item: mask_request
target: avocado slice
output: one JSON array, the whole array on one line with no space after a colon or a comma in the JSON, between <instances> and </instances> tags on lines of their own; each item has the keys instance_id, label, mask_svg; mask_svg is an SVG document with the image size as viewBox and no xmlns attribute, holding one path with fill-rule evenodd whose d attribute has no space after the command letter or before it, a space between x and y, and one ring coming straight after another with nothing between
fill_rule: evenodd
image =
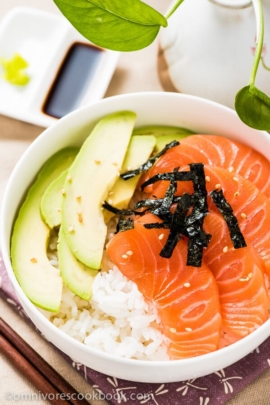
<instances>
[{"instance_id":1,"label":"avocado slice","mask_svg":"<svg viewBox=\"0 0 270 405\"><path fill-rule=\"evenodd\" d=\"M98 271L85 266L82 262L78 261L71 251L66 241L65 235L62 226L61 226L59 231L58 248L59 267L62 278L63 281L72 292L81 298L87 300L91 299L92 293L92 286Z\"/></svg>"},{"instance_id":2,"label":"avocado slice","mask_svg":"<svg viewBox=\"0 0 270 405\"><path fill-rule=\"evenodd\" d=\"M145 162L150 156L155 146L156 142L156 138L151 135L142 135L138 136L132 136L125 158L122 168L121 172L125 172L129 170L135 169ZM127 207L133 195L140 177L140 175L126 181L121 178L118 179L106 198L106 201L115 207L119 209L123 209ZM109 220L114 214L104 209L104 219L107 224Z\"/></svg>"},{"instance_id":3,"label":"avocado slice","mask_svg":"<svg viewBox=\"0 0 270 405\"><path fill-rule=\"evenodd\" d=\"M83 299L88 300L91 298L92 292L92 285L96 276L98 271L89 268L77 260L70 250L65 238L63 229L60 227L59 232L57 250L58 248L59 269L63 281L72 292ZM61 225L61 210L63 195L62 193L66 177L67 177L68 169L60 174L48 187L42 197L40 208L42 217L49 227L52 229Z\"/></svg>"},{"instance_id":4,"label":"avocado slice","mask_svg":"<svg viewBox=\"0 0 270 405\"><path fill-rule=\"evenodd\" d=\"M70 166L78 152L78 148L67 148L58 152L47 161L42 168L36 180L29 190L27 195L20 209L15 223L11 240L11 259L15 275L23 290L30 300L36 305L46 310L53 312L57 312L60 306L62 290L62 280L58 270L50 264L47 254L47 245L50 233L50 228L43 222L40 212L40 203L42 196L49 185L56 178L66 169Z\"/></svg>"},{"instance_id":5,"label":"avocado slice","mask_svg":"<svg viewBox=\"0 0 270 405\"><path fill-rule=\"evenodd\" d=\"M64 185L66 177L67 177L68 169L61 173L59 177L54 180L48 187L42 197L40 205L40 209L41 215L46 224L52 229L61 225L61 210L63 195Z\"/></svg>"},{"instance_id":6,"label":"avocado slice","mask_svg":"<svg viewBox=\"0 0 270 405\"><path fill-rule=\"evenodd\" d=\"M102 211L102 203L118 178L130 140L136 117L135 113L128 111L122 111L107 116L99 121L88 138L87 138L70 169L64 186L65 192L62 205L62 225L68 245L76 258L90 268L97 269L101 267L104 246L106 238L107 230Z\"/></svg>"},{"instance_id":7,"label":"avocado slice","mask_svg":"<svg viewBox=\"0 0 270 405\"><path fill-rule=\"evenodd\" d=\"M188 129L180 127L168 126L160 126L152 125L150 126L145 126L134 129L133 134L134 135L153 135L157 137L164 135L175 134L193 134L193 132Z\"/></svg>"},{"instance_id":8,"label":"avocado slice","mask_svg":"<svg viewBox=\"0 0 270 405\"><path fill-rule=\"evenodd\" d=\"M190 134L169 134L167 135L162 135L156 138L156 143L154 152L157 153L161 151L166 145L173 141L177 141L179 142L183 139L188 136L190 136Z\"/></svg>"}]
</instances>

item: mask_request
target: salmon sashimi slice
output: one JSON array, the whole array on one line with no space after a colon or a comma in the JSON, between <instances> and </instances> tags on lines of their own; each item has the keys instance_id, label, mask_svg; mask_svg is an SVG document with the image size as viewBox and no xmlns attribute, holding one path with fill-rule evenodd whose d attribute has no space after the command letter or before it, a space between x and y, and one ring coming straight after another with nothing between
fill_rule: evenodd
<instances>
[{"instance_id":1,"label":"salmon sashimi slice","mask_svg":"<svg viewBox=\"0 0 270 405\"><path fill-rule=\"evenodd\" d=\"M214 275L219 289L219 294L223 326L223 330L227 333L234 336L243 337L255 330L268 319L269 298L264 279L264 266L263 262L257 255L251 245L238 249L234 249L227 226L221 215L214 213L210 213L204 220L204 230L212 235L209 245L205 250L203 257L206 263Z\"/></svg>"},{"instance_id":2,"label":"salmon sashimi slice","mask_svg":"<svg viewBox=\"0 0 270 405\"><path fill-rule=\"evenodd\" d=\"M260 257L264 262L266 274L270 277L270 200L266 197L264 193L260 192L256 186L248 180L239 175L219 167L209 166L204 166L206 183L208 207L209 211L219 213L219 211L209 194L213 190L222 190L226 199L231 206L234 214L237 219L241 231L247 243L251 244ZM192 181L178 181L176 195L180 196L186 193L193 194L193 185ZM154 192L156 197L160 198L164 197L169 184L169 182L163 180L156 183L157 186ZM182 170L189 171L189 166L185 166Z\"/></svg>"},{"instance_id":3,"label":"salmon sashimi slice","mask_svg":"<svg viewBox=\"0 0 270 405\"><path fill-rule=\"evenodd\" d=\"M140 183L141 184L157 173L172 172L174 168L192 163L199 162L208 165L218 166L231 170L251 181L261 191L268 197L270 197L270 162L260 153L245 145L222 136L212 135L192 135L182 139L180 145L168 150L147 173L142 176ZM149 193L154 191L155 185L148 188Z\"/></svg>"},{"instance_id":4,"label":"salmon sashimi slice","mask_svg":"<svg viewBox=\"0 0 270 405\"><path fill-rule=\"evenodd\" d=\"M218 288L214 276L207 266L203 263L201 267L186 266L187 246L187 241L183 239L178 242L170 259L163 258L159 254L169 233L168 229L146 229L143 223L159 222L157 217L148 214L134 222L134 229L117 233L108 244L107 251L109 257L126 277L135 282L144 296L154 302L159 314L165 335L170 339L169 352L173 359L198 356L218 349L221 331L221 320Z\"/></svg>"}]
</instances>

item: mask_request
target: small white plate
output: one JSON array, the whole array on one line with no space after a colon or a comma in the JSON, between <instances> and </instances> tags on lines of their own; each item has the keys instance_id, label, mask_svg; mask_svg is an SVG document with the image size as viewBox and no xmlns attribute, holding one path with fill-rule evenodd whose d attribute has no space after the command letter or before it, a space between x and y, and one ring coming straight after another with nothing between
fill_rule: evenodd
<instances>
[{"instance_id":1,"label":"small white plate","mask_svg":"<svg viewBox=\"0 0 270 405\"><path fill-rule=\"evenodd\" d=\"M58 73L60 67L70 47L77 42L88 44L90 43L74 29L64 17L31 8L19 7L13 9L5 15L0 25L0 57L10 59L18 52L28 63L27 73L30 77L29 83L24 86L17 86L9 83L1 77L0 82L0 114L45 127L49 126L59 119L48 115L42 111L44 103ZM117 64L119 53L103 49L94 73L90 81L86 84L83 95L74 109L101 99L105 93Z\"/></svg>"}]
</instances>

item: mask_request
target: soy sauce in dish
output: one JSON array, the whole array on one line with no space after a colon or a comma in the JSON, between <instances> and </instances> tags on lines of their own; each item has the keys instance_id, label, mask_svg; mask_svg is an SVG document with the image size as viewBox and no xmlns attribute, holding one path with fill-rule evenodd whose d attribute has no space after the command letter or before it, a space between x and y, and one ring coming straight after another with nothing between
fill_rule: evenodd
<instances>
[{"instance_id":1,"label":"soy sauce in dish","mask_svg":"<svg viewBox=\"0 0 270 405\"><path fill-rule=\"evenodd\" d=\"M62 63L55 79L53 83L43 106L42 111L46 114L58 118L60 118L77 108L80 101L84 96L86 89L97 69L104 50L86 43L75 42L68 51Z\"/></svg>"}]
</instances>

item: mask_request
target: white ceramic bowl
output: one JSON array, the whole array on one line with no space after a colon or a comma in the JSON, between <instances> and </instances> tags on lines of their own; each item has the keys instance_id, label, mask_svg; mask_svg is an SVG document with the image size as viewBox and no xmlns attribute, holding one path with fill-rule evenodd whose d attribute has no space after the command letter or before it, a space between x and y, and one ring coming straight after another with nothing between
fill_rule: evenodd
<instances>
[{"instance_id":1,"label":"white ceramic bowl","mask_svg":"<svg viewBox=\"0 0 270 405\"><path fill-rule=\"evenodd\" d=\"M131 110L136 112L138 116L136 126L155 124L164 125L183 126L200 133L224 135L252 146L270 160L270 138L267 133L251 129L241 122L234 111L210 101L194 97L172 93L156 93L138 93L108 98L96 103L73 112L46 130L35 140L22 157L15 168L9 180L3 199L1 217L1 243L3 258L8 274L23 307L30 318L40 331L56 346L73 359L93 369L120 378L140 382L164 383L185 380L199 377L228 366L242 358L264 341L270 335L270 320L244 339L228 347L215 352L198 357L184 360L151 362L125 359L120 358L94 350L68 336L49 322L24 294L14 275L10 259L10 238L15 217L27 189L46 160L59 149L72 145L80 145L98 120L107 114L121 110Z\"/></svg>"}]
</instances>

